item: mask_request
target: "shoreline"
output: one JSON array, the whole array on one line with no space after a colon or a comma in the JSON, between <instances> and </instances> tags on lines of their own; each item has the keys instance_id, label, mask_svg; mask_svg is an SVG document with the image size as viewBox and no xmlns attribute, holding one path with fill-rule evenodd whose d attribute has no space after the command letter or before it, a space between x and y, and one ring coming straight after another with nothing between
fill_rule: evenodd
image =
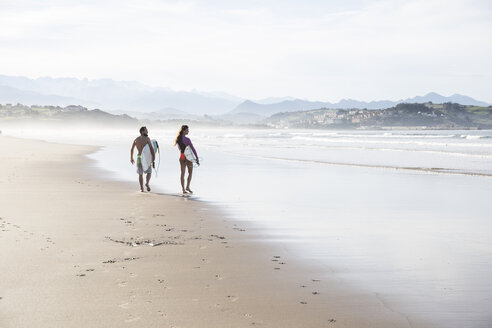
<instances>
[{"instance_id":1,"label":"shoreline","mask_svg":"<svg viewBox=\"0 0 492 328\"><path fill-rule=\"evenodd\" d=\"M5 151L0 155L0 167L4 173L0 181L0 247L6 251L0 262L5 270L0 281L0 325L6 327L65 327L68 321L72 327L162 326L167 327L345 327L411 327L406 317L389 309L372 293L354 290L334 276L325 278L328 274L315 265L294 258L294 254L266 240L259 231L227 219L216 206L179 197L150 193L140 194L128 183L105 178L102 170L91 166L92 160L85 156L98 148L58 144L0 136L0 144Z\"/></svg>"}]
</instances>

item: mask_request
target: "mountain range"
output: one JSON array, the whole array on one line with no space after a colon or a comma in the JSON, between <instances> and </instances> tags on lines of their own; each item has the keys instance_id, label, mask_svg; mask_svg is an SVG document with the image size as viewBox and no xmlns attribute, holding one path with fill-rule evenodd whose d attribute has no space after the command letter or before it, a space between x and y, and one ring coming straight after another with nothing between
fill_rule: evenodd
<instances>
[{"instance_id":1,"label":"mountain range","mask_svg":"<svg viewBox=\"0 0 492 328\"><path fill-rule=\"evenodd\" d=\"M232 112L237 114L242 113L255 114L267 117L280 112L290 112L306 110L311 110L323 108L338 109L383 109L393 107L400 103L426 103L430 102L438 104L451 102L463 105L486 106L490 105L484 102L478 101L470 97L457 94L447 97L432 92L425 95L396 101L391 101L387 100L366 102L350 99L343 99L336 103L313 101L304 100L300 99L288 100L276 103L264 104L247 100L236 107Z\"/></svg>"},{"instance_id":2,"label":"mountain range","mask_svg":"<svg viewBox=\"0 0 492 328\"><path fill-rule=\"evenodd\" d=\"M213 95L207 95L196 92L174 91L168 88L152 87L137 82L121 81L116 81L109 79L94 80L70 78L57 78L45 77L33 79L0 75L0 103L20 103L28 105L58 105L62 106L73 105L80 105L90 108L97 108L112 112L116 111L123 112L133 111L143 113L147 113L169 109L182 111L197 115L212 114L216 115L226 113L235 107L242 99L236 101Z\"/></svg>"},{"instance_id":3,"label":"mountain range","mask_svg":"<svg viewBox=\"0 0 492 328\"><path fill-rule=\"evenodd\" d=\"M120 114L125 113L136 117L160 119L185 118L195 118L206 114L230 121L244 121L253 122L280 112L287 112L325 108L348 109L380 109L392 107L400 103L440 103L451 102L465 105L488 106L489 104L469 97L457 94L447 97L432 92L422 96L394 101L387 100L366 102L350 99L343 99L337 103L304 100L291 97L271 97L253 101L219 92L177 91L162 87L152 87L135 81L117 81L110 79L90 80L86 79L41 77L36 79L21 77L0 75L0 104L51 105L61 106L78 105L84 106L90 109L97 109Z\"/></svg>"}]
</instances>

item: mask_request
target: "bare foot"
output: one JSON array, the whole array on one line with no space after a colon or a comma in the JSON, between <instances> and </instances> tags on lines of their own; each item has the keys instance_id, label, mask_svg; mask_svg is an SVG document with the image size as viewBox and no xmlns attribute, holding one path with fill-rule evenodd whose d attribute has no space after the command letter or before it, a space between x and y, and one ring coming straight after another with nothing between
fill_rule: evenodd
<instances>
[{"instance_id":1,"label":"bare foot","mask_svg":"<svg viewBox=\"0 0 492 328\"><path fill-rule=\"evenodd\" d=\"M146 185L147 191L150 192L151 190L151 189L147 183Z\"/></svg>"},{"instance_id":2,"label":"bare foot","mask_svg":"<svg viewBox=\"0 0 492 328\"><path fill-rule=\"evenodd\" d=\"M143 193L144 191L143 187L140 191Z\"/></svg>"},{"instance_id":3,"label":"bare foot","mask_svg":"<svg viewBox=\"0 0 492 328\"><path fill-rule=\"evenodd\" d=\"M182 190L183 195L184 194L188 194L188 193L186 190Z\"/></svg>"},{"instance_id":4,"label":"bare foot","mask_svg":"<svg viewBox=\"0 0 492 328\"><path fill-rule=\"evenodd\" d=\"M189 188L185 189L190 193L193 193L193 191Z\"/></svg>"}]
</instances>

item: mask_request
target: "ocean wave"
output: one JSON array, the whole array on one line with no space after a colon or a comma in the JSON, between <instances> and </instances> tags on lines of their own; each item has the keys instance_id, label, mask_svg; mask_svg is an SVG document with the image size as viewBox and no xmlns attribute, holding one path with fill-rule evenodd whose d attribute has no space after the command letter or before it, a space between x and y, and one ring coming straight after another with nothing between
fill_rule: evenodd
<instances>
[{"instance_id":1,"label":"ocean wave","mask_svg":"<svg viewBox=\"0 0 492 328\"><path fill-rule=\"evenodd\" d=\"M313 136L318 137L334 136L338 136L340 134L337 132L320 132L316 133L313 133Z\"/></svg>"},{"instance_id":2,"label":"ocean wave","mask_svg":"<svg viewBox=\"0 0 492 328\"><path fill-rule=\"evenodd\" d=\"M340 162L316 160L295 159L289 158L278 157L260 156L251 156L254 157L258 157L271 160L276 160L294 162L298 162L314 164L331 165L346 166L366 168L383 169L401 170L414 171L419 171L423 173L449 174L458 175L469 175L474 176L487 177L492 178L492 171L480 170L470 170L453 168L437 167L413 166L408 166L368 164L360 163L344 162Z\"/></svg>"},{"instance_id":3,"label":"ocean wave","mask_svg":"<svg viewBox=\"0 0 492 328\"><path fill-rule=\"evenodd\" d=\"M245 138L248 136L244 134L225 134L224 133L223 138Z\"/></svg>"},{"instance_id":4,"label":"ocean wave","mask_svg":"<svg viewBox=\"0 0 492 328\"><path fill-rule=\"evenodd\" d=\"M319 139L328 138L326 139L334 138L332 139L345 138L352 138L356 140L365 139L379 139L383 140L394 139L447 139L460 138L463 134L432 134L410 133L395 133L391 132L379 133L376 134L372 133L352 133L330 132L315 132L311 134L307 133L289 133L293 138L300 137L310 137ZM489 138L489 136L481 136L481 138Z\"/></svg>"},{"instance_id":5,"label":"ocean wave","mask_svg":"<svg viewBox=\"0 0 492 328\"><path fill-rule=\"evenodd\" d=\"M491 138L489 136L477 135L459 135L460 138L465 139L473 140L482 139L487 139Z\"/></svg>"},{"instance_id":6,"label":"ocean wave","mask_svg":"<svg viewBox=\"0 0 492 328\"><path fill-rule=\"evenodd\" d=\"M446 147L469 148L471 147L476 148L492 148L492 143L473 143L465 142L461 143L453 142L438 141L434 141L408 140L393 140L389 139L385 140L363 139L335 138L316 138L310 137L296 136L291 139L294 140L310 142L314 144L321 142L325 143L332 143L363 144L370 144L393 145L414 145L434 147Z\"/></svg>"}]
</instances>

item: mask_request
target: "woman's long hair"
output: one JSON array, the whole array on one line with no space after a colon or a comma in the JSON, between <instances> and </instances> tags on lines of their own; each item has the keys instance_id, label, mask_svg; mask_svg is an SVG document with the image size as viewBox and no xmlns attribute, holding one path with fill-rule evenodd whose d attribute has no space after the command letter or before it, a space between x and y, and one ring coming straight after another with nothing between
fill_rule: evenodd
<instances>
[{"instance_id":1,"label":"woman's long hair","mask_svg":"<svg viewBox=\"0 0 492 328\"><path fill-rule=\"evenodd\" d=\"M178 144L179 147L181 152L184 152L185 146L183 140L182 142L182 138L184 131L188 129L188 126L186 125L182 125L175 139L175 141L174 145Z\"/></svg>"}]
</instances>

